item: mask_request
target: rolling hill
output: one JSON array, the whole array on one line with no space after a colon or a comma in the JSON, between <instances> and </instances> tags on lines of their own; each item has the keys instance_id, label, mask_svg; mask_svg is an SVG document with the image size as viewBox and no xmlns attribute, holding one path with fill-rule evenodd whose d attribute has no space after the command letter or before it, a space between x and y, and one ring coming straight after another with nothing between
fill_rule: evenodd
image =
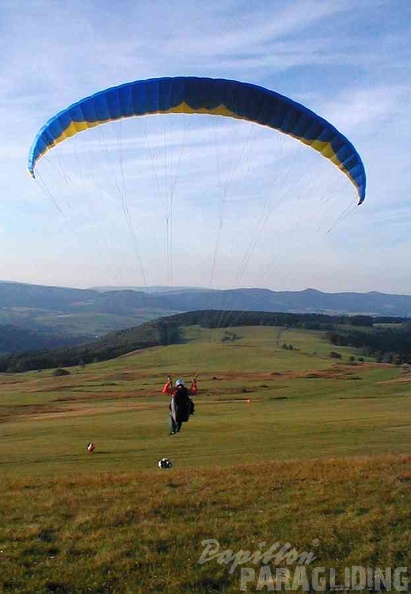
<instances>
[{"instance_id":1,"label":"rolling hill","mask_svg":"<svg viewBox=\"0 0 411 594\"><path fill-rule=\"evenodd\" d=\"M102 289L79 289L34 285L10 282L0 282L0 353L20 352L29 349L53 348L70 344L90 342L109 333L138 326L148 321L180 313L203 310L227 310L296 313L308 313L334 315L362 315L411 318L411 295L388 295L376 292L370 293L325 293L312 289L294 292L279 292L263 289L210 290L195 288L132 288L110 290ZM14 336L11 328L16 327Z\"/></svg>"},{"instance_id":2,"label":"rolling hill","mask_svg":"<svg viewBox=\"0 0 411 594\"><path fill-rule=\"evenodd\" d=\"M153 320L136 327L110 333L92 341L70 346L4 355L0 357L0 372L16 372L66 366L82 365L112 359L131 352L154 347L186 343L184 328L191 327L207 328L216 330L229 329L221 340L231 342L236 340L235 328L247 326L268 326L280 328L276 341L280 344L281 329L302 328L321 331L330 343L336 345L352 345L389 362L406 363L411 362L411 325L406 322L385 324L388 318L373 318L369 316L329 316L322 314L298 314L277 312L208 310L203 310L173 315Z\"/></svg>"}]
</instances>

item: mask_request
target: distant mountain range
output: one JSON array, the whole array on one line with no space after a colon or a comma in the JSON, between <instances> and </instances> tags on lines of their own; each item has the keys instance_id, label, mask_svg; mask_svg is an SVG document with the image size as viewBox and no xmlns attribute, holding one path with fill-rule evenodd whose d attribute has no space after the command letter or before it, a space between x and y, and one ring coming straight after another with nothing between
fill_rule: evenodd
<instances>
[{"instance_id":1,"label":"distant mountain range","mask_svg":"<svg viewBox=\"0 0 411 594\"><path fill-rule=\"evenodd\" d=\"M114 288L78 289L46 286L0 281L0 352L17 352L29 348L49 348L93 340L110 332L137 326L147 321L174 314L200 310L220 309L225 310L297 313L318 313L332 315L362 315L411 318L411 295L393 295L376 292L362 293L349 292L343 293L327 293L312 289L300 291L276 291L254 288L245 289L217 290L179 287L175 288L154 287L140 288Z\"/></svg>"}]
</instances>

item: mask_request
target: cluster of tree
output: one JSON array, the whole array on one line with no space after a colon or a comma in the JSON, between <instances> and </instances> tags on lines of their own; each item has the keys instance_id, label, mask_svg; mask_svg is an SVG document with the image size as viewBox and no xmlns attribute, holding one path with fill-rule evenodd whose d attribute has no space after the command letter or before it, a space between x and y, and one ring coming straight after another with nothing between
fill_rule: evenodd
<instances>
[{"instance_id":1,"label":"cluster of tree","mask_svg":"<svg viewBox=\"0 0 411 594\"><path fill-rule=\"evenodd\" d=\"M374 327L371 329L364 329L349 327L337 327L327 333L327 338L333 345L340 346L352 346L361 350L364 354L374 356L380 361L399 364L406 363L411 363L411 323L404 323L398 326L388 327Z\"/></svg>"},{"instance_id":2,"label":"cluster of tree","mask_svg":"<svg viewBox=\"0 0 411 594\"><path fill-rule=\"evenodd\" d=\"M239 326L257 326L261 325L300 328L316 330L331 330L337 325L362 326L368 326L372 327L374 323L382 323L381 319L363 315L349 316L337 315L333 316L324 314L314 313L308 313L304 314L298 313L233 310L200 310L174 315L162 320L173 320L175 323L185 325L199 325L206 328L223 328Z\"/></svg>"},{"instance_id":3,"label":"cluster of tree","mask_svg":"<svg viewBox=\"0 0 411 594\"><path fill-rule=\"evenodd\" d=\"M225 331L224 336L221 338L221 342L233 342L239 339L240 338L238 334L236 333Z\"/></svg>"}]
</instances>

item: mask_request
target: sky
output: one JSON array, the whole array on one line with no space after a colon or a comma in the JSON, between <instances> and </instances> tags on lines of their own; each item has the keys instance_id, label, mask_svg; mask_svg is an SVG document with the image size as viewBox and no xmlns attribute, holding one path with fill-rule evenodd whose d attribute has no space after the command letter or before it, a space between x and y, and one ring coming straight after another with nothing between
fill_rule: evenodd
<instances>
[{"instance_id":1,"label":"sky","mask_svg":"<svg viewBox=\"0 0 411 594\"><path fill-rule=\"evenodd\" d=\"M328 292L348 291L411 294L411 173L410 164L411 4L408 0L255 0L206 0L165 2L161 0L80 0L0 0L0 142L0 280L69 287L170 285L216 288L257 287L279 290L302 290L309 287ZM150 116L101 126L63 142L39 162L36 181L26 171L28 152L37 132L53 115L80 99L108 87L135 80L166 76L201 76L239 80L269 88L295 100L324 117L349 138L363 159L367 175L367 197L358 207L355 188L343 174L320 155L295 140L261 126L217 116Z\"/></svg>"}]
</instances>

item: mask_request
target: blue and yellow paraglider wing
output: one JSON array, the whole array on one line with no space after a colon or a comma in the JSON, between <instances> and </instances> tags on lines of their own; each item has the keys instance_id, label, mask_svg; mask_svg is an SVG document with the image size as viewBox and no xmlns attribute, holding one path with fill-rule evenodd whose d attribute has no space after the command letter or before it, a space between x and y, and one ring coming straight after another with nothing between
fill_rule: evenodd
<instances>
[{"instance_id":1,"label":"blue and yellow paraglider wing","mask_svg":"<svg viewBox=\"0 0 411 594\"><path fill-rule=\"evenodd\" d=\"M34 176L36 163L45 153L64 140L82 131L107 122L124 118L154 114L168 114L175 113L216 115L246 120L269 127L291 136L319 152L345 173L357 189L360 205L365 198L366 180L365 170L360 156L349 140L327 121L302 105L278 93L252 84L222 79L187 77L153 79L131 82L99 92L72 105L49 120L36 136L29 155L28 170Z\"/></svg>"}]
</instances>

